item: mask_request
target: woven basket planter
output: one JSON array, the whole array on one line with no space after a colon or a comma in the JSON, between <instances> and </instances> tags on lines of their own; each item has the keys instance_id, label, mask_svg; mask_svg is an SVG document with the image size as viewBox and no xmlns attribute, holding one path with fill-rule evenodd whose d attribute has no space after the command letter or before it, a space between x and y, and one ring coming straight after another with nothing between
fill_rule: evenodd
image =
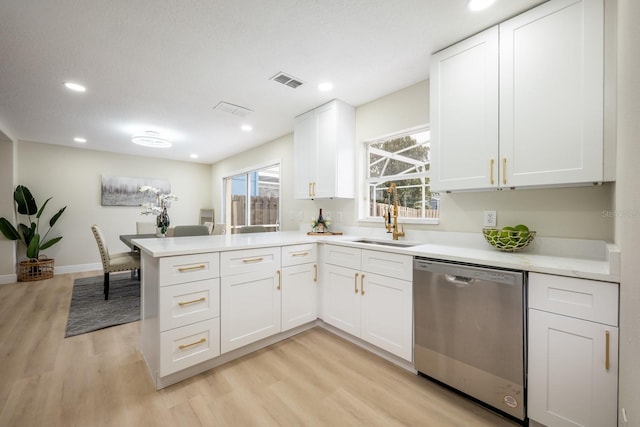
<instances>
[{"instance_id":1,"label":"woven basket planter","mask_svg":"<svg viewBox=\"0 0 640 427\"><path fill-rule=\"evenodd\" d=\"M54 259L50 259L43 257L44 258L24 260L19 263L18 280L21 281L34 281L52 278L54 274Z\"/></svg>"}]
</instances>

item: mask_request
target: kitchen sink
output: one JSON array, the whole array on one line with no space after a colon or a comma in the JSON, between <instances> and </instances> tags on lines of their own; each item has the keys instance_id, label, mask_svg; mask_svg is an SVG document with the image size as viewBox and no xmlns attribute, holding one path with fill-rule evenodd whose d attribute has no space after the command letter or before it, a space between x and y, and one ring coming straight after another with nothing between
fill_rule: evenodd
<instances>
[{"instance_id":1,"label":"kitchen sink","mask_svg":"<svg viewBox=\"0 0 640 427\"><path fill-rule=\"evenodd\" d=\"M362 239L352 241L355 243L359 243L375 245L382 246L396 247L405 248L411 247L419 245L419 243L414 243L394 241L380 240Z\"/></svg>"}]
</instances>

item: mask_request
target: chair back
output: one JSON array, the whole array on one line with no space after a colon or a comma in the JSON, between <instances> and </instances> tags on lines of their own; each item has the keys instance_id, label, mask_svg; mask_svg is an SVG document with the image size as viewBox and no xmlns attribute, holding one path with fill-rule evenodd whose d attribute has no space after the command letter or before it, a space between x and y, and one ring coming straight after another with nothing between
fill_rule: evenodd
<instances>
[{"instance_id":1,"label":"chair back","mask_svg":"<svg viewBox=\"0 0 640 427\"><path fill-rule=\"evenodd\" d=\"M217 223L216 225L215 223L211 234L214 235L221 235L226 233L226 225L223 223Z\"/></svg>"},{"instance_id":2,"label":"chair back","mask_svg":"<svg viewBox=\"0 0 640 427\"><path fill-rule=\"evenodd\" d=\"M209 235L209 228L204 225L184 225L180 226L175 226L174 228L173 237L192 236Z\"/></svg>"},{"instance_id":3,"label":"chair back","mask_svg":"<svg viewBox=\"0 0 640 427\"><path fill-rule=\"evenodd\" d=\"M98 226L94 224L91 228L97 243L104 271L107 271L109 266L109 253L108 248L106 244L106 241L101 231Z\"/></svg>"},{"instance_id":4,"label":"chair back","mask_svg":"<svg viewBox=\"0 0 640 427\"><path fill-rule=\"evenodd\" d=\"M246 226L238 228L237 231L239 233L251 233L266 232L266 228L264 226L260 225L249 225L251 226Z\"/></svg>"},{"instance_id":5,"label":"chair back","mask_svg":"<svg viewBox=\"0 0 640 427\"><path fill-rule=\"evenodd\" d=\"M136 222L136 234L155 234L156 232L156 223L154 222Z\"/></svg>"}]
</instances>

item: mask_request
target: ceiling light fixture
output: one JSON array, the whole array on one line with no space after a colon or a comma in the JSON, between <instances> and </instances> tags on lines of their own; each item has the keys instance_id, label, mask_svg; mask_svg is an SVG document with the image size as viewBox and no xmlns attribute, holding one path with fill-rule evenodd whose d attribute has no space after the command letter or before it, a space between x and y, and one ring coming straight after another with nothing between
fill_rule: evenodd
<instances>
[{"instance_id":1,"label":"ceiling light fixture","mask_svg":"<svg viewBox=\"0 0 640 427\"><path fill-rule=\"evenodd\" d=\"M330 91L333 89L333 84L330 82L323 82L318 85L318 90L323 92Z\"/></svg>"},{"instance_id":2,"label":"ceiling light fixture","mask_svg":"<svg viewBox=\"0 0 640 427\"><path fill-rule=\"evenodd\" d=\"M253 129L251 125L246 124L241 126L241 130L245 132L249 132Z\"/></svg>"},{"instance_id":3,"label":"ceiling light fixture","mask_svg":"<svg viewBox=\"0 0 640 427\"><path fill-rule=\"evenodd\" d=\"M492 5L495 1L496 0L468 0L467 6L470 10L474 11L478 11L483 10L487 8Z\"/></svg>"},{"instance_id":4,"label":"ceiling light fixture","mask_svg":"<svg viewBox=\"0 0 640 427\"><path fill-rule=\"evenodd\" d=\"M86 87L77 83L69 82L65 82L64 85L67 89L78 92L86 92Z\"/></svg>"},{"instance_id":5,"label":"ceiling light fixture","mask_svg":"<svg viewBox=\"0 0 640 427\"><path fill-rule=\"evenodd\" d=\"M146 131L142 134L135 135L131 138L133 143L147 147L156 148L167 148L172 146L171 142L166 139L161 137L158 132L152 131Z\"/></svg>"},{"instance_id":6,"label":"ceiling light fixture","mask_svg":"<svg viewBox=\"0 0 640 427\"><path fill-rule=\"evenodd\" d=\"M75 142L80 143L85 143L88 141L84 138L80 137L75 137L74 140Z\"/></svg>"},{"instance_id":7,"label":"ceiling light fixture","mask_svg":"<svg viewBox=\"0 0 640 427\"><path fill-rule=\"evenodd\" d=\"M190 158L195 159L197 159L199 157L198 154L192 153L194 154L190 154Z\"/></svg>"}]
</instances>

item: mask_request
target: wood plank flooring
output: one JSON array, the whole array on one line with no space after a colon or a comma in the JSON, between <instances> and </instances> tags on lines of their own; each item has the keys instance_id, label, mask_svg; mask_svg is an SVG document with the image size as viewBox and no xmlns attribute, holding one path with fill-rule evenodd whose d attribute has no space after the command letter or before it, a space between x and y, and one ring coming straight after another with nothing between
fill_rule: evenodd
<instances>
[{"instance_id":1,"label":"wood plank flooring","mask_svg":"<svg viewBox=\"0 0 640 427\"><path fill-rule=\"evenodd\" d=\"M136 322L64 339L69 304L74 278L102 274L97 272L59 275L44 281L0 285L0 426L312 426L512 426L516 425L422 378L416 376L320 328L316 328L162 390L156 392L139 350L140 323Z\"/></svg>"}]
</instances>

